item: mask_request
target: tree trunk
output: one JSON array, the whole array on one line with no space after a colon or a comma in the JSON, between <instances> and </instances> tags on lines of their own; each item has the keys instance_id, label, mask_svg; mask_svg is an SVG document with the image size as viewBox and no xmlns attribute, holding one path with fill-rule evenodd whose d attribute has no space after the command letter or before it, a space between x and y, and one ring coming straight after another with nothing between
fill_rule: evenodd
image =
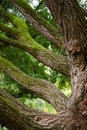
<instances>
[{"instance_id":1,"label":"tree trunk","mask_svg":"<svg viewBox=\"0 0 87 130\"><path fill-rule=\"evenodd\" d=\"M68 60L70 65L71 71L70 69L72 88L72 95L69 101L67 106L69 110L73 112L73 116L75 114L76 119L77 121L76 126L76 130L86 130L87 128L87 58L86 60L87 54L87 53L84 52L87 50L87 32L86 21L82 11L81 10L78 4L75 0L69 1L66 0L62 1L63 0L56 1L52 0L51 4L50 1L51 0L45 0L51 11L56 21L58 26L60 27L62 35L63 35L65 43L66 52L68 56Z\"/></svg>"},{"instance_id":2,"label":"tree trunk","mask_svg":"<svg viewBox=\"0 0 87 130\"><path fill-rule=\"evenodd\" d=\"M58 27L60 34L63 39L65 48L70 69L70 73L72 86L72 94L70 98L68 99L58 90L54 87L54 85L45 81L29 77L21 71L10 62L5 59L0 57L0 67L7 73L15 80L20 84L23 85L26 90L35 94L42 98L51 103L58 112L59 113L55 115L51 115L43 112L28 108L20 103L13 97L2 89L0 89L0 118L1 116L0 121L1 125L5 125L8 128L12 130L20 130L18 129L25 130L74 130L72 129L79 130L87 130L87 25L85 17L82 10L79 6L78 2L75 0L44 0L52 13ZM36 48L39 45L32 39L30 35L25 35L28 33L26 25L25 25L22 20L20 21L24 24L22 26L18 23L19 21L14 20L14 17L10 17L10 15L9 14L10 19L13 24L13 25L17 25L14 27L20 30L20 32L21 36L16 38L16 40L20 40L16 43L12 42L17 45L20 41L21 42L27 43L27 46L21 47L26 50L28 46L29 48L28 53L32 52L31 54L33 55L37 55L37 59L45 64L50 65L55 58L50 58L48 57L48 62L47 63L46 58L43 52L44 49L47 55L47 50L39 46L39 52L37 48L33 50L34 46L32 45L36 44ZM55 38L55 33L49 31L54 29L49 26L51 28L49 29L47 23L43 24L44 22L40 21L41 17L35 15L34 13L32 14L32 10L25 0L21 0L21 3L17 0L13 0L14 3L17 8L24 14L27 19L27 20L31 21L34 26L38 28L38 30L46 36L46 32L48 37L48 38L52 40L53 42L57 44L57 42L58 38ZM1 37L0 41L6 44L6 40ZM67 73L69 71L63 71L66 69L62 68L61 72ZM54 54L49 52L48 55L53 56L53 55ZM4 19L9 17L7 16L9 15L4 15ZM6 33L9 33L4 29L2 30ZM42 29L42 25L43 25L45 30ZM41 22L40 28L39 26L38 26L40 22ZM55 62L50 66L52 67ZM13 41L15 39L11 37ZM10 41L8 44L12 44ZM24 27L24 32L22 27ZM58 45L62 48L60 44ZM3 12L0 13L3 15ZM21 43L20 45L17 46L21 46ZM35 53L33 53L34 50Z\"/></svg>"}]
</instances>

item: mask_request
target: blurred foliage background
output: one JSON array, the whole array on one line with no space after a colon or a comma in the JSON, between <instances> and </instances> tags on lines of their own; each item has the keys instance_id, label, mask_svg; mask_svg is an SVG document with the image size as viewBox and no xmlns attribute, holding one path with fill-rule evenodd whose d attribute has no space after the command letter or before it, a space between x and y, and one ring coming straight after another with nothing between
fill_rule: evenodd
<instances>
[{"instance_id":1,"label":"blurred foliage background","mask_svg":"<svg viewBox=\"0 0 87 130\"><path fill-rule=\"evenodd\" d=\"M34 77L47 80L55 84L55 86L59 88L65 95L70 96L71 92L71 87L70 78L63 75L59 73L52 70L48 67L39 62L32 56L28 53L19 49L15 48L11 46L8 46L0 48L0 55L9 60L23 71L29 75L33 77ZM0 87L1 87L10 93L23 103L28 106L36 109L43 110L43 111L56 114L56 110L49 104L43 100L39 98L38 99L35 95L27 94L21 94L21 91L22 87L18 84L5 73L4 74L3 70L0 70ZM39 33L24 17L12 4L10 0L0 0L0 4L6 9L14 13L19 17L23 18L26 22L28 26L29 30L29 32L34 39L41 45L50 50L52 50L59 54L64 55L64 51L59 49L54 45L46 38ZM54 21L50 12L43 1L44 0L27 0L35 10L37 12L49 22L55 26L56 26ZM80 2L81 6L87 7L87 0L77 0ZM0 130L8 130L4 127L1 127L0 125ZM19 92L21 95L21 97L19 97Z\"/></svg>"}]
</instances>

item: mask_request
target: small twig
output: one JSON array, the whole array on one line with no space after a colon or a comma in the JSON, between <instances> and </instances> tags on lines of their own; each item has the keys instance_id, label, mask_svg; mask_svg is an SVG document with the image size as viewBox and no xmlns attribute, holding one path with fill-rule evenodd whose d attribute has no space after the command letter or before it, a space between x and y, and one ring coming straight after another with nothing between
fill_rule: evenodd
<instances>
[{"instance_id":1,"label":"small twig","mask_svg":"<svg viewBox=\"0 0 87 130\"><path fill-rule=\"evenodd\" d=\"M40 6L42 5L43 1L44 0L41 0L41 1L37 7L36 7L35 11L37 11Z\"/></svg>"},{"instance_id":2,"label":"small twig","mask_svg":"<svg viewBox=\"0 0 87 130\"><path fill-rule=\"evenodd\" d=\"M86 8L82 8L82 10L85 16L87 16L87 9Z\"/></svg>"}]
</instances>

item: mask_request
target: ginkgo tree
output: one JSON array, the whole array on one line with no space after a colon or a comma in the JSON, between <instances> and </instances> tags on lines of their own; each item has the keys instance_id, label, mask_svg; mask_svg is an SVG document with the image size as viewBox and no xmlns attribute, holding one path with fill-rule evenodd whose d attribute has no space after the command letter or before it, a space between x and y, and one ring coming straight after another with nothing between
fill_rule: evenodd
<instances>
[{"instance_id":1,"label":"ginkgo tree","mask_svg":"<svg viewBox=\"0 0 87 130\"><path fill-rule=\"evenodd\" d=\"M35 95L43 99L51 104L56 110L58 114L54 115L48 114L28 107L24 105L17 100L7 92L0 88L0 124L7 127L8 129L15 130L61 130L87 130L87 20L86 18L87 14L87 10L81 7L80 6L77 0L43 0L51 12L56 24L56 27L51 24L33 9L32 9L27 0L9 0L18 10L25 17L22 19L12 13L8 10L6 10L0 5L0 19L1 17L0 24L0 47L10 46L9 45L20 49L25 51L29 53L39 61L52 69L67 76L70 76L71 80L72 90L72 95L68 98L58 89L55 86L55 85L45 80L40 79L32 77L28 75L22 71L10 61L1 56L0 57L0 68L4 71L13 79L24 88L24 93L30 93ZM47 38L54 44L59 48L65 51L65 55L56 54L56 53L52 51L47 49L35 41L31 36L27 25L25 19L31 24L42 34Z\"/></svg>"}]
</instances>

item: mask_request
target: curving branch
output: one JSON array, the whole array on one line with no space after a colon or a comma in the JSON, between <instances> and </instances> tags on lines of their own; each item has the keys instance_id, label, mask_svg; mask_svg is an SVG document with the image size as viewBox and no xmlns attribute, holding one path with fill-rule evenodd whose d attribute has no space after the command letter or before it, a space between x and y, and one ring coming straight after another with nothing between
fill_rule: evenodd
<instances>
[{"instance_id":1,"label":"curving branch","mask_svg":"<svg viewBox=\"0 0 87 130\"><path fill-rule=\"evenodd\" d=\"M20 42L16 40L12 40L12 39L6 37L0 36L0 41L4 42L6 45L11 45L15 47L19 48L28 52L34 56L37 60L53 69L56 71L61 73L67 76L71 75L69 73L69 68L67 58L68 57L60 55L48 50L43 47L42 47L39 45L35 43L34 46L31 42L31 45L29 45L25 43L24 42L20 44Z\"/></svg>"},{"instance_id":2,"label":"curving branch","mask_svg":"<svg viewBox=\"0 0 87 130\"><path fill-rule=\"evenodd\" d=\"M25 1L27 0L22 0L19 2L18 0L14 0L12 1L14 4L18 9L26 18L36 29L46 37L53 43L59 47L63 49L64 49L64 46L62 37L59 31L54 26L49 23L42 17L32 9L30 5Z\"/></svg>"},{"instance_id":3,"label":"curving branch","mask_svg":"<svg viewBox=\"0 0 87 130\"><path fill-rule=\"evenodd\" d=\"M33 109L30 108L25 106L17 101L16 99L9 94L3 90L1 88L0 90L0 117L3 117L1 118L0 119L0 124L4 126L4 125L8 128L14 130L16 129L17 130L21 129L26 130L64 130L64 127L69 124L69 122L73 124L75 124L75 118L73 122L72 117L72 113L64 111L62 112L58 115L51 115L37 110ZM74 128L76 127L72 127L75 125L70 126L73 128ZM70 128L68 127L67 127L68 129Z\"/></svg>"},{"instance_id":4,"label":"curving branch","mask_svg":"<svg viewBox=\"0 0 87 130\"><path fill-rule=\"evenodd\" d=\"M1 68L12 78L18 83L24 87L26 89L27 89L28 92L34 94L43 99L47 101L52 104L57 111L60 111L65 105L66 100L66 96L51 83L44 80L39 79L35 78L29 76L23 72L9 61L1 57L0 58L0 68Z\"/></svg>"},{"instance_id":5,"label":"curving branch","mask_svg":"<svg viewBox=\"0 0 87 130\"><path fill-rule=\"evenodd\" d=\"M10 21L14 24L17 29L17 31L14 27L14 29L6 26L4 24L0 23L0 30L4 31L5 32L7 36L12 35L14 39L15 38L18 40L13 40L11 36L11 39L6 37L0 36L0 41L4 42L6 44L11 45L15 47L17 47L26 51L33 55L36 59L44 64L57 71L58 72L59 72L65 75L70 75L69 72L70 71L69 68L68 64L67 57L62 55L56 54L55 52L49 51L49 50L45 48L40 45L33 39L32 38L29 33L28 28L26 24L23 20L18 18L15 16L4 11L4 14L7 14L3 16L6 16L7 17L9 21ZM16 33L16 37L14 37L14 33Z\"/></svg>"},{"instance_id":6,"label":"curving branch","mask_svg":"<svg viewBox=\"0 0 87 130\"><path fill-rule=\"evenodd\" d=\"M13 38L13 39L17 38L19 33L21 32L16 29L11 27L9 27L1 22L0 23L0 30L5 33L6 33L7 36Z\"/></svg>"}]
</instances>

